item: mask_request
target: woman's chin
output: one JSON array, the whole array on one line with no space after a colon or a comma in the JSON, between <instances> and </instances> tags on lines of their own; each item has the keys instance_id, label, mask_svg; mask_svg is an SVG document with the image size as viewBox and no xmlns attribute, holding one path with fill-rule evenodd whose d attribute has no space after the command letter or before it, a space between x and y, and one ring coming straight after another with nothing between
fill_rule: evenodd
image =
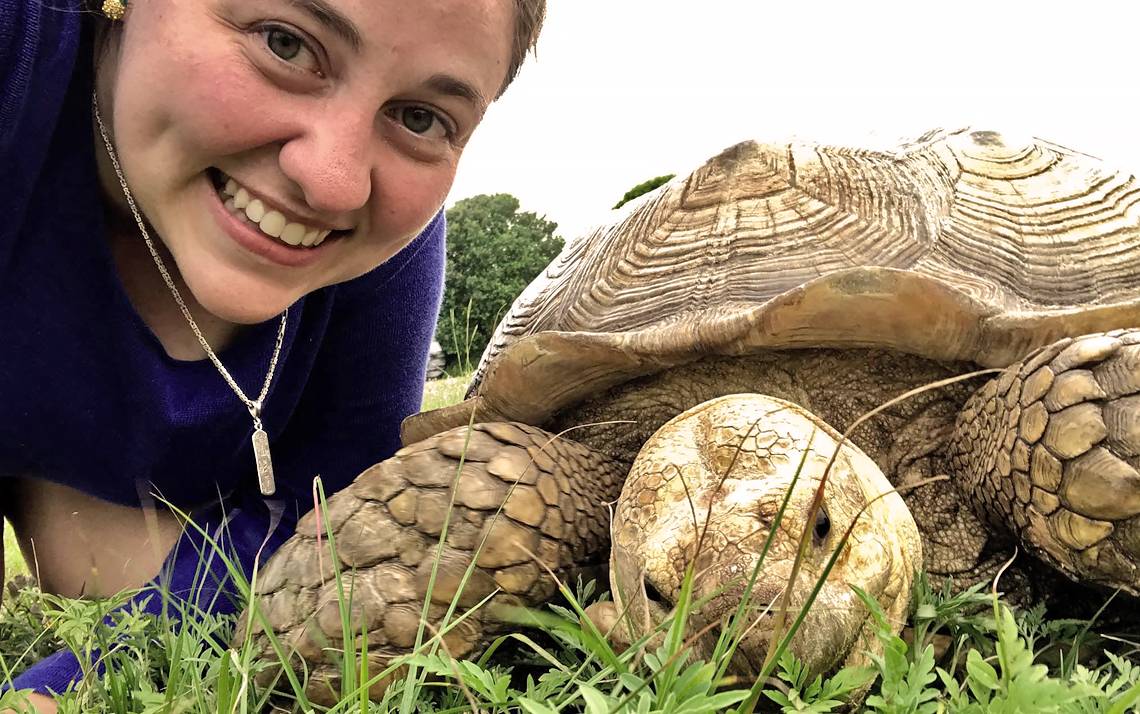
<instances>
[{"instance_id":1,"label":"woman's chin","mask_svg":"<svg viewBox=\"0 0 1140 714\"><path fill-rule=\"evenodd\" d=\"M270 294L264 294L258 291L244 291L237 293L232 290L223 289L215 291L208 289L193 289L194 296L199 305L211 315L225 322L240 325L255 325L277 318L297 298L274 291Z\"/></svg>"},{"instance_id":2,"label":"woman's chin","mask_svg":"<svg viewBox=\"0 0 1140 714\"><path fill-rule=\"evenodd\" d=\"M249 306L245 305L237 306L228 305L209 311L213 314L224 321L239 325L255 325L278 318L289 305L275 303L273 306Z\"/></svg>"}]
</instances>

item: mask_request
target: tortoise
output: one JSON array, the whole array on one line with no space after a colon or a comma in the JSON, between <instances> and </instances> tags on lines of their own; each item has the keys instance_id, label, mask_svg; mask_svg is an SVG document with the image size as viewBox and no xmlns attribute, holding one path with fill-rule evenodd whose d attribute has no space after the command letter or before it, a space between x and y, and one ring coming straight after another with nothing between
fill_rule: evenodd
<instances>
[{"instance_id":1,"label":"tortoise","mask_svg":"<svg viewBox=\"0 0 1140 714\"><path fill-rule=\"evenodd\" d=\"M1035 556L1007 587L1030 587L1042 567L1078 582L1140 594L1140 195L1135 177L1052 142L972 129L936 130L888 149L744 141L625 208L616 221L573 240L516 301L493 335L463 403L410 417L403 426L405 448L329 500L325 516L336 538L335 556L316 556L318 519L311 513L260 574L253 638L266 653L270 627L310 675L310 695L321 702L340 675L327 653L342 643L334 563L354 582L353 628L367 633L372 672L413 646L428 585L435 578L428 619L437 623L455 597L461 610L483 605L442 637L446 650L461 657L504 626L505 604L541 602L555 591L553 576L604 563L612 535L610 578L615 604L595 607L590 616L603 625L623 618L628 639L644 633L673 606L685 567L695 556L698 594L715 594L698 614L715 625L743 594L740 575L749 570L793 471L803 468L753 595L759 608L783 588L800 529L815 530L793 604L852 522L856 527L793 649L817 671L856 661L876 646L849 584L861 584L901 627L916 567L965 585L993 577L1016 545ZM740 671L754 672L767 647L762 621L757 636L740 647ZM860 415L912 389L910 395L840 439ZM809 503L831 454L838 454L815 516ZM893 494L940 474L950 478ZM990 375L957 380L984 368Z\"/></svg>"}]
</instances>

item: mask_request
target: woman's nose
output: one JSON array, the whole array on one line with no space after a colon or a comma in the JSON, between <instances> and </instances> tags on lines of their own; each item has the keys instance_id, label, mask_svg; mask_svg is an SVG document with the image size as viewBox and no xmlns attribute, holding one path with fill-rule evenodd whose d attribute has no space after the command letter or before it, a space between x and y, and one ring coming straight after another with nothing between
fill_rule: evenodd
<instances>
[{"instance_id":1,"label":"woman's nose","mask_svg":"<svg viewBox=\"0 0 1140 714\"><path fill-rule=\"evenodd\" d=\"M313 210L328 214L343 214L359 210L367 203L371 193L371 176L377 138L371 118L365 119L333 114L313 124L301 134L285 143L281 150L279 158L281 169L301 190L307 203Z\"/></svg>"}]
</instances>

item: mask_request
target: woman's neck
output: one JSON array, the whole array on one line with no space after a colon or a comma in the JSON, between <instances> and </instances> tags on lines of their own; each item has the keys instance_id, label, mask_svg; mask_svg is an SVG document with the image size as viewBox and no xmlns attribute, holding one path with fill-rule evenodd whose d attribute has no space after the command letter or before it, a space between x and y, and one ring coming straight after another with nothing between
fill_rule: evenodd
<instances>
[{"instance_id":1,"label":"woman's neck","mask_svg":"<svg viewBox=\"0 0 1140 714\"><path fill-rule=\"evenodd\" d=\"M120 282L137 313L156 336L169 356L178 360L200 360L207 356L160 273L137 227L112 210L108 211L106 235ZM221 319L208 312L196 301L177 270L173 258L157 238L153 237L156 248L199 329L214 352L220 352L231 343L243 327Z\"/></svg>"},{"instance_id":2,"label":"woman's neck","mask_svg":"<svg viewBox=\"0 0 1140 714\"><path fill-rule=\"evenodd\" d=\"M110 178L114 173L107 153L102 150L101 134L92 126L105 209L105 234L120 282L137 313L156 336L166 352L173 359L188 361L204 359L206 355L157 268L119 187ZM161 240L152 230L152 240L186 305L210 347L217 353L226 348L240 332L243 326L222 320L202 308L184 282L172 257ZM96 82L102 106L111 107L111 76L99 71L109 52L117 52L117 46L105 44L118 36L110 37L100 31L94 44L93 62L96 69Z\"/></svg>"}]
</instances>

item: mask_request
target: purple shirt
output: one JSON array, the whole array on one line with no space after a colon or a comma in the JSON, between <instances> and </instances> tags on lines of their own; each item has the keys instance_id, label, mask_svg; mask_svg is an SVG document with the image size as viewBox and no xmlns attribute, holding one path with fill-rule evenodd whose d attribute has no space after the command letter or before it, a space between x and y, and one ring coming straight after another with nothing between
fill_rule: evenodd
<instances>
[{"instance_id":1,"label":"purple shirt","mask_svg":"<svg viewBox=\"0 0 1140 714\"><path fill-rule=\"evenodd\" d=\"M61 483L111 502L138 506L141 497L154 493L186 510L225 499L225 508L204 509L197 522L212 530L225 520L226 542L249 575L257 548L268 538L267 555L291 533L297 518L311 507L311 479L319 474L329 494L399 447L399 421L420 407L427 353L441 300L445 227L441 214L405 249L366 276L312 293L292 306L276 373L262 416L272 447L278 493L268 502L259 496L250 439L251 416L210 362L173 360L133 309L118 279L103 228L90 114L89 28L85 29L80 0L0 0L0 269L0 477L29 476ZM246 331L219 356L248 396L259 393L279 324L275 319ZM191 594L201 538L189 533L168 560L162 582L176 595L207 603L213 612L234 611L230 597L213 597L224 570L214 559L218 578ZM15 687L62 691L80 672L70 653L58 653L16 678ZM162 604L152 596L147 609L157 611Z\"/></svg>"}]
</instances>

